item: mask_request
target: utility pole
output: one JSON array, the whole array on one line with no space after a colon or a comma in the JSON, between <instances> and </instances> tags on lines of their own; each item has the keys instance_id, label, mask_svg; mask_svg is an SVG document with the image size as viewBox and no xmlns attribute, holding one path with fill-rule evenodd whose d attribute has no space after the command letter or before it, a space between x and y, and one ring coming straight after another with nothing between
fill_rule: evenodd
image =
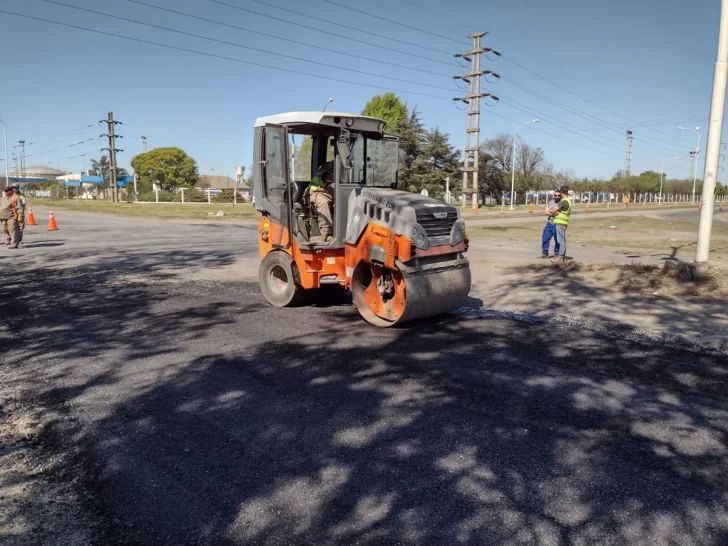
<instances>
[{"instance_id":1,"label":"utility pole","mask_svg":"<svg viewBox=\"0 0 728 546\"><path fill-rule=\"evenodd\" d=\"M478 181L479 159L480 109L480 99L490 97L498 101L498 98L488 93L481 93L481 77L491 71L481 71L481 55L490 51L499 56L500 53L489 48L481 48L481 39L488 33L480 32L469 36L473 42L472 49L465 53L453 55L457 58L461 58L471 63L471 71L463 76L454 76L454 79L461 79L469 84L469 93L464 97L456 97L452 101L461 101L468 105L467 113L468 117L466 132L466 140L464 152L463 171L463 193L461 205L464 209L467 205L468 173L472 173L472 209L478 211Z\"/></svg>"},{"instance_id":2,"label":"utility pole","mask_svg":"<svg viewBox=\"0 0 728 546\"><path fill-rule=\"evenodd\" d=\"M124 138L120 135L116 135L114 129L116 124L121 125L121 122L113 120L113 112L108 112L108 120L102 120L98 123L106 123L108 126L108 133L100 136L109 138L109 147L101 149L109 151L110 159L110 180L112 191L112 202L117 203L119 202L117 179L117 171L116 152L123 152L123 150L116 148L116 138Z\"/></svg>"},{"instance_id":3,"label":"utility pole","mask_svg":"<svg viewBox=\"0 0 728 546\"><path fill-rule=\"evenodd\" d=\"M726 81L728 77L728 0L721 0L721 7L717 58L715 66L707 146L706 153L705 174L702 192L702 204L697 242L696 261L699 264L708 262L709 255L718 167L719 163L724 111L726 96Z\"/></svg>"},{"instance_id":4,"label":"utility pole","mask_svg":"<svg viewBox=\"0 0 728 546\"><path fill-rule=\"evenodd\" d=\"M633 133L631 130L627 130L626 133L627 142L626 159L626 164L625 175L627 178L631 176L632 148L633 140Z\"/></svg>"},{"instance_id":5,"label":"utility pole","mask_svg":"<svg viewBox=\"0 0 728 546\"><path fill-rule=\"evenodd\" d=\"M147 153L147 138L146 136L142 136L141 139L142 152L145 153Z\"/></svg>"}]
</instances>

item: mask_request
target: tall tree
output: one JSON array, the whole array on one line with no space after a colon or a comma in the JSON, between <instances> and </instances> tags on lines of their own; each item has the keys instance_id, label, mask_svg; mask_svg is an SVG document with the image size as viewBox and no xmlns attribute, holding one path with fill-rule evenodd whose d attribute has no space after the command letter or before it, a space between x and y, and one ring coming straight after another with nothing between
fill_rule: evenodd
<instances>
[{"instance_id":1,"label":"tall tree","mask_svg":"<svg viewBox=\"0 0 728 546\"><path fill-rule=\"evenodd\" d=\"M392 92L388 92L381 95L377 95L371 98L362 111L362 115L375 117L386 121L386 130L391 133L396 134L397 127L409 117L408 105Z\"/></svg>"},{"instance_id":2,"label":"tall tree","mask_svg":"<svg viewBox=\"0 0 728 546\"><path fill-rule=\"evenodd\" d=\"M181 149L176 147L157 148L133 157L131 164L138 177L139 186L143 186L147 192L154 183L158 183L163 190L182 187L190 188L197 182L199 177L197 163Z\"/></svg>"},{"instance_id":3,"label":"tall tree","mask_svg":"<svg viewBox=\"0 0 728 546\"><path fill-rule=\"evenodd\" d=\"M519 139L517 145L516 160L517 170L519 174L519 185L520 191L527 191L532 188L532 178L534 174L544 162L545 158L543 150L540 148L534 147L524 141Z\"/></svg>"},{"instance_id":4,"label":"tall tree","mask_svg":"<svg viewBox=\"0 0 728 546\"><path fill-rule=\"evenodd\" d=\"M409 191L417 191L417 180L418 170L421 166L418 161L422 148L426 133L418 112L415 107L408 115L395 126L392 132L400 137L400 145L401 167L399 181L400 179L400 187Z\"/></svg>"},{"instance_id":5,"label":"tall tree","mask_svg":"<svg viewBox=\"0 0 728 546\"><path fill-rule=\"evenodd\" d=\"M411 191L420 191L425 188L432 196L440 197L444 196L445 188L445 178L449 178L454 181L459 173L459 159L460 151L455 149L449 140L451 135L441 132L438 127L428 132L424 136L416 162L415 175Z\"/></svg>"},{"instance_id":6,"label":"tall tree","mask_svg":"<svg viewBox=\"0 0 728 546\"><path fill-rule=\"evenodd\" d=\"M492 138L485 141L481 146L481 152L488 155L491 161L495 162L500 170L504 172L508 172L512 170L513 153L512 150L513 135L505 133L501 133Z\"/></svg>"}]
</instances>

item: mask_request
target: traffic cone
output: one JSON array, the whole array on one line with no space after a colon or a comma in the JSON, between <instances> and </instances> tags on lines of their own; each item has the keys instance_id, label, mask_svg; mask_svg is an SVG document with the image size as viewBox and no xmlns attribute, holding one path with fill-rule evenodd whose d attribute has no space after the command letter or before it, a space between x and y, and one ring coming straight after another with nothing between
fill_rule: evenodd
<instances>
[{"instance_id":1,"label":"traffic cone","mask_svg":"<svg viewBox=\"0 0 728 546\"><path fill-rule=\"evenodd\" d=\"M644 200L642 203L642 207L645 208L646 208L646 203Z\"/></svg>"},{"instance_id":2,"label":"traffic cone","mask_svg":"<svg viewBox=\"0 0 728 546\"><path fill-rule=\"evenodd\" d=\"M591 203L587 202L586 207L586 211L590 211L590 204Z\"/></svg>"},{"instance_id":3,"label":"traffic cone","mask_svg":"<svg viewBox=\"0 0 728 546\"><path fill-rule=\"evenodd\" d=\"M60 230L59 229L56 223L52 209L51 209L49 214L48 229L50 231Z\"/></svg>"},{"instance_id":4,"label":"traffic cone","mask_svg":"<svg viewBox=\"0 0 728 546\"><path fill-rule=\"evenodd\" d=\"M699 212L701 209L702 211L702 202L699 202L698 207Z\"/></svg>"},{"instance_id":5,"label":"traffic cone","mask_svg":"<svg viewBox=\"0 0 728 546\"><path fill-rule=\"evenodd\" d=\"M32 210L32 207L29 207L29 211L26 220L26 225L37 225L37 223L34 214Z\"/></svg>"},{"instance_id":6,"label":"traffic cone","mask_svg":"<svg viewBox=\"0 0 728 546\"><path fill-rule=\"evenodd\" d=\"M532 202L529 209L529 214L533 214L534 212L534 205Z\"/></svg>"},{"instance_id":7,"label":"traffic cone","mask_svg":"<svg viewBox=\"0 0 728 546\"><path fill-rule=\"evenodd\" d=\"M723 205L721 201L721 204L719 206L719 211L723 211Z\"/></svg>"}]
</instances>

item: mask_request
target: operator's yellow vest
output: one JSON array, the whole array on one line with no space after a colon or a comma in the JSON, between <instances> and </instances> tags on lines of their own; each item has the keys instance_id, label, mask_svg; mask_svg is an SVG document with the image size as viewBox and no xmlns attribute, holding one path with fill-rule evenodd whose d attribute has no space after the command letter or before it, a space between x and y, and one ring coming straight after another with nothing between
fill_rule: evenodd
<instances>
[{"instance_id":1,"label":"operator's yellow vest","mask_svg":"<svg viewBox=\"0 0 728 546\"><path fill-rule=\"evenodd\" d=\"M572 209L572 204L569 198L564 197L561 201L566 201L568 204L568 209L565 211L559 211L554 218L554 224L568 225Z\"/></svg>"}]
</instances>

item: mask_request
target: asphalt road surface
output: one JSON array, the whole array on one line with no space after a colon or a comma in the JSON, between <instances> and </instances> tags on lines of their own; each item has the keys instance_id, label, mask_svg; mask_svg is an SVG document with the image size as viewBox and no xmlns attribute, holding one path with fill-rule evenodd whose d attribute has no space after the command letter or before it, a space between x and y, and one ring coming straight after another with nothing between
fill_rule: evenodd
<instances>
[{"instance_id":1,"label":"asphalt road surface","mask_svg":"<svg viewBox=\"0 0 728 546\"><path fill-rule=\"evenodd\" d=\"M253 228L120 219L58 212L59 232L33 231L23 251L0 251L3 363L30 401L62 415L47 433L47 443L76 454L66 477L80 490L86 512L94 516L96 543L154 545L203 544L728 544L728 362L726 358L541 323L510 320L480 313L477 298L462 313L396 330L377 330L363 323L344 296L326 293L318 305L279 311L263 304L255 282L255 244Z\"/></svg>"}]
</instances>

